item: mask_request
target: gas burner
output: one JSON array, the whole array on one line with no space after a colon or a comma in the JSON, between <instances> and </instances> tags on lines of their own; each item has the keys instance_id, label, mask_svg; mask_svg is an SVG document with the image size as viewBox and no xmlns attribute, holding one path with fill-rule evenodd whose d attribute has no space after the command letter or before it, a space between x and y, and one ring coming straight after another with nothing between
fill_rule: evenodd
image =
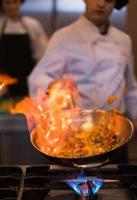
<instances>
[{"instance_id":1,"label":"gas burner","mask_svg":"<svg viewBox=\"0 0 137 200\"><path fill-rule=\"evenodd\" d=\"M75 191L76 195L76 199L81 199L85 200L88 199L93 200L97 199L96 195L99 190L103 185L103 180L95 177L88 177L82 176L84 177L77 177L76 179L72 179L64 180L64 182L65 182Z\"/></svg>"},{"instance_id":2,"label":"gas burner","mask_svg":"<svg viewBox=\"0 0 137 200\"><path fill-rule=\"evenodd\" d=\"M137 164L123 165L108 165L104 167L98 168L84 169L84 177L77 177L76 179L76 174L80 174L80 171L75 168L54 168L49 165L33 166L0 166L0 199L21 200L69 200L114 200L118 199L123 200L137 200ZM76 191L69 186L70 182L74 182ZM69 184L65 182L68 180ZM81 187L83 191L81 193ZM98 186L100 188L98 191Z\"/></svg>"}]
</instances>

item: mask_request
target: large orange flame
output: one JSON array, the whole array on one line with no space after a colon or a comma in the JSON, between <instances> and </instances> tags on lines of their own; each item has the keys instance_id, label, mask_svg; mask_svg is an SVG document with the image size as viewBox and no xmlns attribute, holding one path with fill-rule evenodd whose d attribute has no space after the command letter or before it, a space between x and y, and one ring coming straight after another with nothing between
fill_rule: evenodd
<instances>
[{"instance_id":1,"label":"large orange flame","mask_svg":"<svg viewBox=\"0 0 137 200\"><path fill-rule=\"evenodd\" d=\"M81 152L85 155L91 152L91 148L95 143L90 141L93 145L84 145L89 143L89 139L91 136L91 130L89 126L86 122L84 129L81 129L80 109L77 103L79 99L79 93L75 81L69 77L65 77L51 83L48 88L46 93L42 90L38 89L37 95L35 99L29 98L31 97L26 97L18 103L15 107L11 109L11 113L22 113L26 116L30 133L35 133L35 143L41 151L49 155L66 157L68 153L72 154L79 156ZM109 136L105 140L113 145L115 138L113 133L106 128L106 122L104 121L102 126L102 121L100 127L104 126L105 131L102 133ZM118 99L114 96L112 96L108 99L108 103L111 104ZM105 150L100 146L97 147L99 148L95 148L94 153L99 153ZM98 128L95 128L94 132L98 134ZM61 150L64 145L66 152ZM65 154L62 156L62 151ZM94 137L91 139L94 140Z\"/></svg>"},{"instance_id":2,"label":"large orange flame","mask_svg":"<svg viewBox=\"0 0 137 200\"><path fill-rule=\"evenodd\" d=\"M46 94L45 91L39 89L37 93L37 97L33 99L29 97L26 97L18 103L17 103L15 107L11 109L11 113L15 114L16 113L24 113L27 118L29 129L30 130L35 126L42 126L42 124L45 124L46 130L47 132L47 122L48 124L48 129L53 129L53 125L55 122L56 126L59 126L59 117L62 121L64 115L64 120L65 118L65 114L66 112L68 117L68 114L70 119L71 117L71 112L73 117L76 109L76 113L78 109L74 100L74 99L78 99L78 92L75 81L69 77L65 78L63 78L54 82L50 84L47 90ZM54 123L53 121L53 116L55 121ZM70 112L69 114L67 113ZM52 135L53 137L53 132Z\"/></svg>"}]
</instances>

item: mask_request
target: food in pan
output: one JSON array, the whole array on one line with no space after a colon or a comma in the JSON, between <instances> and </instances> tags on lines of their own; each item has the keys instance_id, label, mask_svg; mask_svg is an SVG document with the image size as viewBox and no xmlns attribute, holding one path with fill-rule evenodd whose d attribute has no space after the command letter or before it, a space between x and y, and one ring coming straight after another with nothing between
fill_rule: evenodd
<instances>
[{"instance_id":1,"label":"food in pan","mask_svg":"<svg viewBox=\"0 0 137 200\"><path fill-rule=\"evenodd\" d=\"M110 112L107 113L102 115L97 121L94 118L94 122L92 124L92 118L89 116L84 119L82 117L83 121L81 123L76 125L75 123L69 124L67 131L71 132L70 133L66 138L65 136L65 140L59 144L58 145L55 141L54 145L51 145L52 141L47 141L46 138L46 133L41 131L43 130L39 127L38 127L34 130L35 134L35 144L38 148L41 151L46 154L54 157L65 158L77 158L93 156L101 154L112 150L116 148L121 145L121 142L118 142L118 136L119 132L118 132L120 125L119 121L119 117L115 117L115 118L112 116L116 116L116 113ZM74 132L74 128L78 131L76 132L75 130Z\"/></svg>"}]
</instances>

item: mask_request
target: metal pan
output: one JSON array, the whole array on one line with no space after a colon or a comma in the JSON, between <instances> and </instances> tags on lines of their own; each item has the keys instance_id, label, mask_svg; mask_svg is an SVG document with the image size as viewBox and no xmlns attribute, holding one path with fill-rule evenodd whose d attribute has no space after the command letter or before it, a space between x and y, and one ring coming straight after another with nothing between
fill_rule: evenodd
<instances>
[{"instance_id":1,"label":"metal pan","mask_svg":"<svg viewBox=\"0 0 137 200\"><path fill-rule=\"evenodd\" d=\"M128 118L121 114L117 113L108 112L104 110L98 109L94 109L92 110L84 110L82 113L82 117L83 115L84 119L90 121L91 125L97 125L100 120L104 119L104 115L110 118L106 118L106 123L110 123L110 128L116 135L117 133L117 142L118 146L114 149L104 153L98 155L92 156L87 156L79 158L62 158L50 156L46 154L40 150L36 144L37 133L33 130L30 137L32 145L48 159L53 162L57 164L69 167L77 167L82 168L95 167L104 165L113 159L127 144L131 138L133 134L134 129L132 124L130 120Z\"/></svg>"}]
</instances>

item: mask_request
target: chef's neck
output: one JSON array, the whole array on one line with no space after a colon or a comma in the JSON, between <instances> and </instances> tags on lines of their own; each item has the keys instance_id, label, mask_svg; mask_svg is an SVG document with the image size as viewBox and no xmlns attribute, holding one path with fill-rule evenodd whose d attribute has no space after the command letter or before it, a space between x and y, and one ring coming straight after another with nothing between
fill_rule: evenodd
<instances>
[{"instance_id":1,"label":"chef's neck","mask_svg":"<svg viewBox=\"0 0 137 200\"><path fill-rule=\"evenodd\" d=\"M108 20L107 22L101 25L97 25L95 24L99 30L100 34L105 35L108 33L109 24Z\"/></svg>"}]
</instances>

